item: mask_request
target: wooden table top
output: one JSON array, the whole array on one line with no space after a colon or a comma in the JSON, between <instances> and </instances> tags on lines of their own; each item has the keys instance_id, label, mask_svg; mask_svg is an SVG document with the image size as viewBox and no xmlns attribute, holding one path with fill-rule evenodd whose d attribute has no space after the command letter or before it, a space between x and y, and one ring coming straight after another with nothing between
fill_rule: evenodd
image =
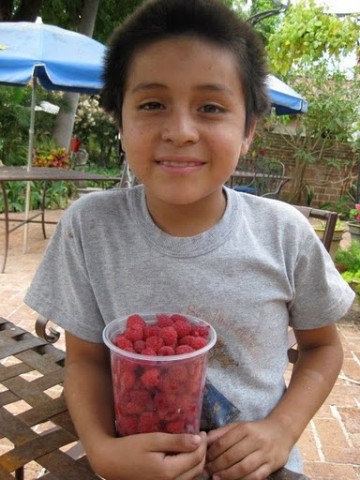
<instances>
[{"instance_id":1,"label":"wooden table top","mask_svg":"<svg viewBox=\"0 0 360 480\"><path fill-rule=\"evenodd\" d=\"M84 171L61 168L37 167L32 167L28 171L27 167L13 167L0 167L0 181L37 181L35 180L50 181L66 180L69 181L83 181L87 180L102 181L120 181L120 177L103 175Z\"/></svg>"}]
</instances>

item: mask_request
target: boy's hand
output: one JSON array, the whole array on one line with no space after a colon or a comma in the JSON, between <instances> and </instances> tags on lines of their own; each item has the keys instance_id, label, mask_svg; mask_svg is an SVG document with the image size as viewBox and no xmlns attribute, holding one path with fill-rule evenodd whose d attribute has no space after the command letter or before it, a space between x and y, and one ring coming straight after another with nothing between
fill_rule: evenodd
<instances>
[{"instance_id":1,"label":"boy's hand","mask_svg":"<svg viewBox=\"0 0 360 480\"><path fill-rule=\"evenodd\" d=\"M122 438L108 438L92 451L92 465L96 472L107 480L156 480L160 479L179 480L192 480L203 473L206 455L207 439L205 432L199 435L154 433L127 436Z\"/></svg>"},{"instance_id":2,"label":"boy's hand","mask_svg":"<svg viewBox=\"0 0 360 480\"><path fill-rule=\"evenodd\" d=\"M204 469L210 474L218 474L221 480L262 480L267 478L270 473L281 467L286 463L292 444L290 439L276 422L267 419L260 421L231 424L208 433L208 443L207 462Z\"/></svg>"}]
</instances>

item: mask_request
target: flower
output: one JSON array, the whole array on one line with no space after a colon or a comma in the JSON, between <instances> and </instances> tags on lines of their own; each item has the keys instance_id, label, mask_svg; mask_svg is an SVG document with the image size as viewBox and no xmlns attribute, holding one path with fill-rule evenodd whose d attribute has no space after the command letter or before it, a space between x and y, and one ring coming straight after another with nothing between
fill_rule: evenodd
<instances>
[{"instance_id":1,"label":"flower","mask_svg":"<svg viewBox=\"0 0 360 480\"><path fill-rule=\"evenodd\" d=\"M38 167L69 168L69 156L67 150L64 148L58 147L51 149L50 153L47 152L43 154L36 154L33 164Z\"/></svg>"},{"instance_id":2,"label":"flower","mask_svg":"<svg viewBox=\"0 0 360 480\"><path fill-rule=\"evenodd\" d=\"M351 209L350 212L349 216L350 220L353 220L357 222L360 222L360 204L355 204L355 208Z\"/></svg>"}]
</instances>

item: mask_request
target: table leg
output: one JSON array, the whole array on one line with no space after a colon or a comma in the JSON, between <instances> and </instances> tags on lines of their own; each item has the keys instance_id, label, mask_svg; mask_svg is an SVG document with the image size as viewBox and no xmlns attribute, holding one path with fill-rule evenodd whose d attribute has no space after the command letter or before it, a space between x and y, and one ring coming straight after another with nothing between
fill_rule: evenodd
<instances>
[{"instance_id":1,"label":"table leg","mask_svg":"<svg viewBox=\"0 0 360 480\"><path fill-rule=\"evenodd\" d=\"M46 199L46 195L47 183L45 180L44 185L42 198L41 205L41 217L43 236L45 240L47 238L46 234L45 225L45 217Z\"/></svg>"},{"instance_id":2,"label":"table leg","mask_svg":"<svg viewBox=\"0 0 360 480\"><path fill-rule=\"evenodd\" d=\"M4 256L1 269L1 273L4 273L7 260L9 245L9 221L8 206L7 195L6 191L5 182L1 181L1 187L3 199L4 210L5 220L4 218L5 224L5 239L4 252Z\"/></svg>"}]
</instances>

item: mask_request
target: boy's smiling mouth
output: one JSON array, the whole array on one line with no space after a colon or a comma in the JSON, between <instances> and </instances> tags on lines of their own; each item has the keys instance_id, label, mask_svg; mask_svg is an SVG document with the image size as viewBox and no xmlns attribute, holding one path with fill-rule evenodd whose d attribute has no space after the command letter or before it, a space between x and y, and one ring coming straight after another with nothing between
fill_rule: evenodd
<instances>
[{"instance_id":1,"label":"boy's smiling mouth","mask_svg":"<svg viewBox=\"0 0 360 480\"><path fill-rule=\"evenodd\" d=\"M196 167L204 164L202 163L204 162L192 162L172 161L168 161L164 160L166 161L160 161L156 162L167 167L175 167L179 168Z\"/></svg>"},{"instance_id":2,"label":"boy's smiling mouth","mask_svg":"<svg viewBox=\"0 0 360 480\"><path fill-rule=\"evenodd\" d=\"M174 175L186 175L197 172L203 168L206 163L199 160L179 159L163 159L155 161L158 166L165 174Z\"/></svg>"},{"instance_id":3,"label":"boy's smiling mouth","mask_svg":"<svg viewBox=\"0 0 360 480\"><path fill-rule=\"evenodd\" d=\"M176 170L182 170L198 168L206 164L207 163L198 159L186 157L177 157L175 158L167 157L165 158L159 158L155 160L156 164L157 164L165 169Z\"/></svg>"}]
</instances>

